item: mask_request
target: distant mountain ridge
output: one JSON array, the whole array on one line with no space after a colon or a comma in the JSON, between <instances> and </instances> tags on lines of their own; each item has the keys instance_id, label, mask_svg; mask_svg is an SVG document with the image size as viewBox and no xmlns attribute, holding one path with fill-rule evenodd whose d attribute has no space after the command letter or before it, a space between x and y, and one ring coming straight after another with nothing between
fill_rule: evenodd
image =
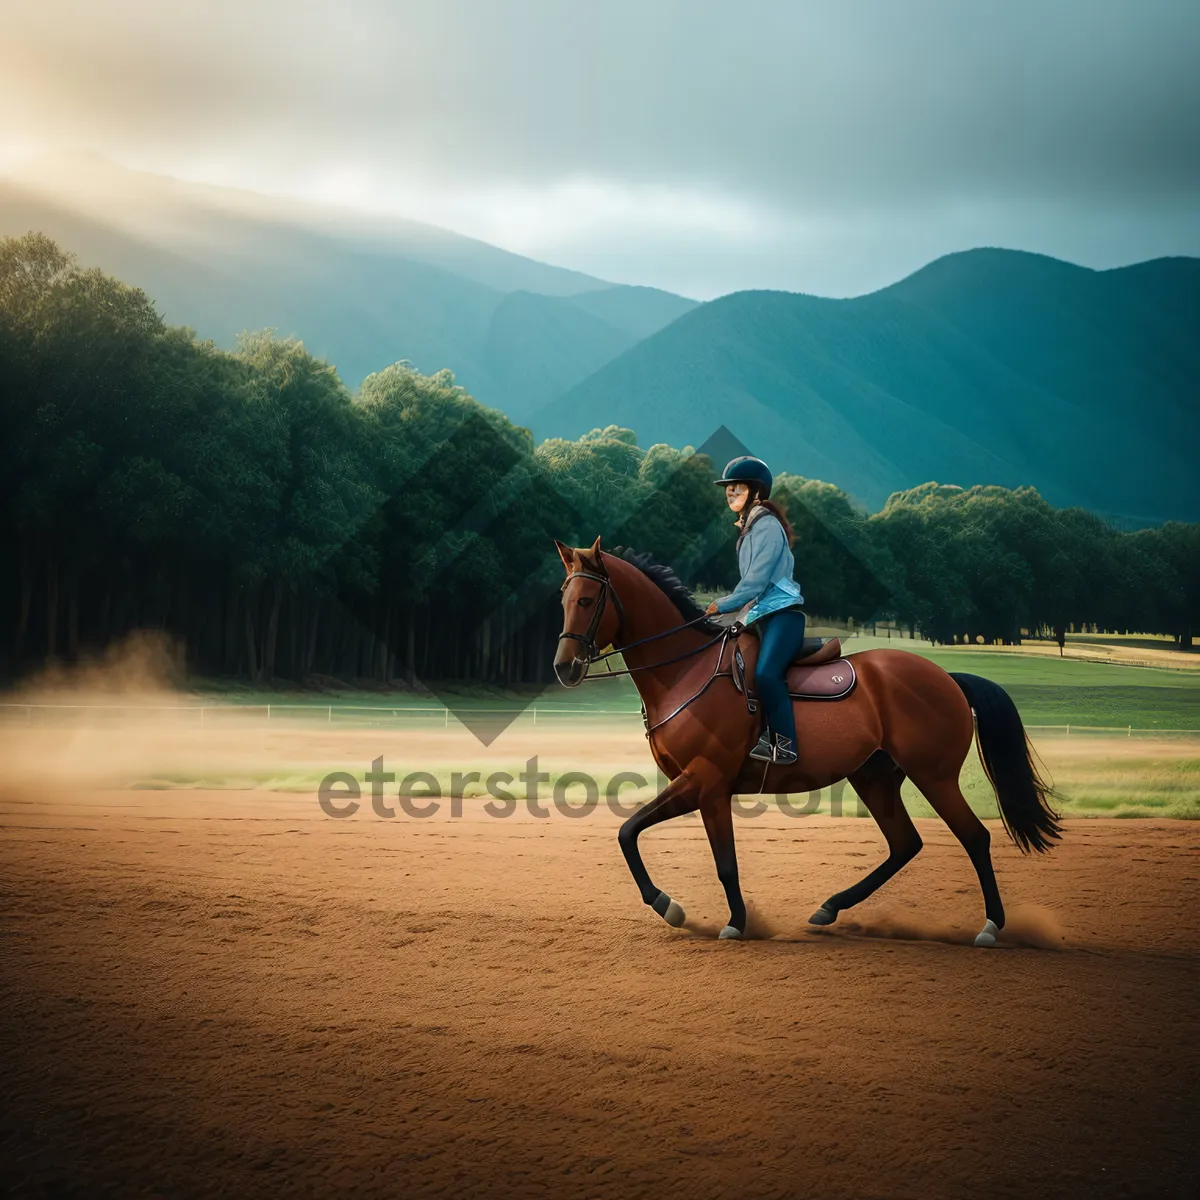
<instances>
[{"instance_id":1,"label":"distant mountain ridge","mask_svg":"<svg viewBox=\"0 0 1200 1200\"><path fill-rule=\"evenodd\" d=\"M481 402L502 408L517 422L606 362L695 305L694 301L650 288L628 287L541 263L450 231L421 223L347 212L130 171L87 155L51 159L25 174L0 179L0 237L40 229L78 257L146 291L166 318L230 348L242 330L270 327L301 338L312 352L334 363L349 386L401 358L428 373L447 367Z\"/></svg>"},{"instance_id":2,"label":"distant mountain ridge","mask_svg":"<svg viewBox=\"0 0 1200 1200\"><path fill-rule=\"evenodd\" d=\"M835 482L877 509L891 492L923 483L1034 485L1055 505L1079 504L1136 525L1172 518L1200 520L1200 476L1194 465L1200 419L1200 259L1166 259L1100 272L1025 252L987 249L948 255L882 291L843 301L782 292L737 292L691 311L604 366L531 418L535 436L574 436L612 421L635 429L643 446L659 441L698 444L722 424L777 468Z\"/></svg>"},{"instance_id":3,"label":"distant mountain ridge","mask_svg":"<svg viewBox=\"0 0 1200 1200\"><path fill-rule=\"evenodd\" d=\"M1021 251L990 249L949 254L885 289L858 298L833 300L789 292L745 291L703 304L656 289L618 285L523 257L443 229L128 171L86 156L55 160L31 173L0 179L0 237L41 229L81 259L147 291L166 319L230 347L243 329L275 328L336 365L349 387L400 358L429 373L448 366L471 393L542 436L575 436L615 422L636 430L640 444L700 445L723 424L776 468L837 483L875 509L893 492L925 483L1034 485L1055 505L1079 504L1134 526L1173 518L1200 520L1200 475L1192 465L1200 423L1200 260L1177 257L1101 272Z\"/></svg>"}]
</instances>

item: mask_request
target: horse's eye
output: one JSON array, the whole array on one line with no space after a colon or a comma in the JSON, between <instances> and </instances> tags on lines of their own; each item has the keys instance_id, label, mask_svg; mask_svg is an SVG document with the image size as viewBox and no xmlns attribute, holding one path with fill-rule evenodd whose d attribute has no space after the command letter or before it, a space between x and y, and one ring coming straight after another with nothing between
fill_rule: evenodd
<instances>
[{"instance_id":1,"label":"horse's eye","mask_svg":"<svg viewBox=\"0 0 1200 1200\"><path fill-rule=\"evenodd\" d=\"M591 606L594 602L594 597L583 597L578 601L579 605L585 608Z\"/></svg>"}]
</instances>

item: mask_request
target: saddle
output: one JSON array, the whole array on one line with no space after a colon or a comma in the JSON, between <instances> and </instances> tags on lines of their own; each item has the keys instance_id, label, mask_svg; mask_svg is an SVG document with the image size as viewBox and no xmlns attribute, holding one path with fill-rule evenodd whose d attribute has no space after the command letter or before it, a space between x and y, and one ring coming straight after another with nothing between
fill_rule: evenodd
<instances>
[{"instance_id":1,"label":"saddle","mask_svg":"<svg viewBox=\"0 0 1200 1200\"><path fill-rule=\"evenodd\" d=\"M816 637L805 638L800 650L786 672L789 694L793 699L810 700L839 700L849 696L856 686L857 679L855 669L849 659L842 657L840 639L832 638L827 641ZM732 676L736 686L746 698L748 709L752 713L758 711L758 697L746 680L744 661L739 644L735 643L732 666Z\"/></svg>"}]
</instances>

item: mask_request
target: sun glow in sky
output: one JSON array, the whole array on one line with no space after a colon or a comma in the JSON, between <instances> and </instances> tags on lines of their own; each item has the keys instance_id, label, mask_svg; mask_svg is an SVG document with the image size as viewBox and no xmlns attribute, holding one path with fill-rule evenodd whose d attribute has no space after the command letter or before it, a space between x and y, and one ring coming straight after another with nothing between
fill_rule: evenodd
<instances>
[{"instance_id":1,"label":"sun glow in sky","mask_svg":"<svg viewBox=\"0 0 1200 1200\"><path fill-rule=\"evenodd\" d=\"M89 151L135 169L438 224L534 257L619 281L661 286L700 298L751 286L850 295L887 284L942 253L978 245L1008 245L1104 267L1164 254L1200 254L1200 5L1191 0L1067 0L980 5L947 0L724 4L711 0L608 0L601 6L557 0L407 0L341 0L153 3L149 0L9 0L0 47L0 173L47 153Z\"/></svg>"}]
</instances>

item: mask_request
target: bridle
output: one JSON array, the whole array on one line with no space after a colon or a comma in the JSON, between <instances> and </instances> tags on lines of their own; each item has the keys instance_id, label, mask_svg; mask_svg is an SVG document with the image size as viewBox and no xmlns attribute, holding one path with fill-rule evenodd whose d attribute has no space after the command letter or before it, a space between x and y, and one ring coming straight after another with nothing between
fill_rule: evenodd
<instances>
[{"instance_id":1,"label":"bridle","mask_svg":"<svg viewBox=\"0 0 1200 1200\"><path fill-rule=\"evenodd\" d=\"M579 641L583 643L587 653L586 660L576 655L575 662L584 661L588 666L597 661L595 637L602 619L612 585L608 576L580 570L569 574L560 587L560 592L564 592L572 581L582 578L593 579L602 584L599 600L595 607L586 633L582 634L564 630L559 636L559 641L565 638ZM624 623L624 611L618 594L613 588L612 597L618 616L618 638Z\"/></svg>"},{"instance_id":2,"label":"bridle","mask_svg":"<svg viewBox=\"0 0 1200 1200\"><path fill-rule=\"evenodd\" d=\"M564 592L573 580L594 580L600 584L600 600L593 613L585 635L567 630L558 635L558 641L568 636L573 641L582 642L587 654L586 658L576 655L575 660L589 667L598 662L605 662L605 672L597 676L587 673L577 683L587 683L589 679L610 679L640 671L649 671L656 667L664 667L695 654L701 654L710 647L730 636L740 633L740 624L736 622L727 626L702 645L660 662L645 662L639 667L625 667L619 671L613 671L606 661L616 654L623 654L628 650L647 642L653 642L709 619L707 612L684 623L629 643L628 646L616 646L602 654L596 653L595 635L600 626L611 591L613 604L617 609L617 636L613 641L620 641L620 633L625 627L625 611L610 577L606 575L596 575L594 571L573 571L564 580L558 592Z\"/></svg>"}]
</instances>

